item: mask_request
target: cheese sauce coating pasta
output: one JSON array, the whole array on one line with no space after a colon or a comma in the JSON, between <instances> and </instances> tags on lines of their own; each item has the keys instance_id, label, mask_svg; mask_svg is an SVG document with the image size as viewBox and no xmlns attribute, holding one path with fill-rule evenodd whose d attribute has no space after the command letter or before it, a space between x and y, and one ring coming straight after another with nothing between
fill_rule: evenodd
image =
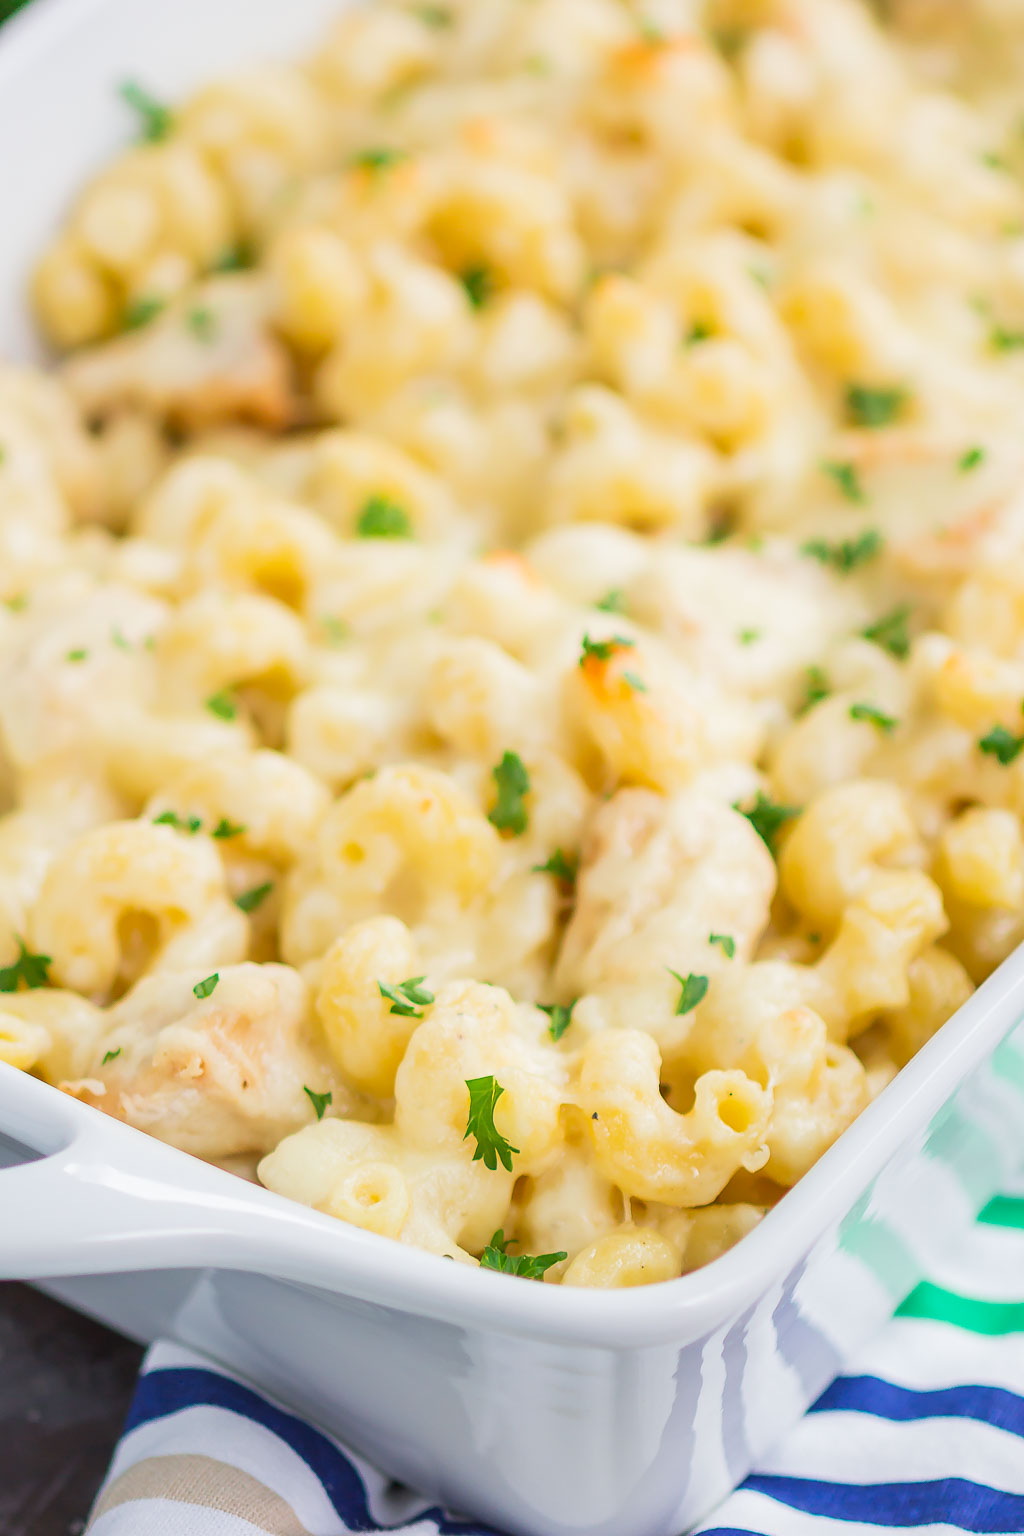
<instances>
[{"instance_id":1,"label":"cheese sauce coating pasta","mask_svg":"<svg viewBox=\"0 0 1024 1536\"><path fill-rule=\"evenodd\" d=\"M1024 67L1024 3L1006 0L373 0L345 10L312 59L250 71L168 106L131 84L139 140L83 190L36 267L32 300L59 360L52 371L0 369L0 1057L119 1119L349 1223L448 1258L551 1283L619 1288L667 1280L711 1260L749 1232L1024 936L1024 158L1013 87Z\"/></svg>"}]
</instances>

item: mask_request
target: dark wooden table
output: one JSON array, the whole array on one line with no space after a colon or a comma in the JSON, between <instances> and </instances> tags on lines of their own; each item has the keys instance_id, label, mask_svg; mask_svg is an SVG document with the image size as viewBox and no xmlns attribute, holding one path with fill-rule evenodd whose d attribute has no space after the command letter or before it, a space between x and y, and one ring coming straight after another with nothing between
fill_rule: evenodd
<instances>
[{"instance_id":1,"label":"dark wooden table","mask_svg":"<svg viewBox=\"0 0 1024 1536\"><path fill-rule=\"evenodd\" d=\"M142 1350L25 1286L0 1283L0 1536L73 1536L81 1530L117 1439L131 1396Z\"/></svg>"}]
</instances>

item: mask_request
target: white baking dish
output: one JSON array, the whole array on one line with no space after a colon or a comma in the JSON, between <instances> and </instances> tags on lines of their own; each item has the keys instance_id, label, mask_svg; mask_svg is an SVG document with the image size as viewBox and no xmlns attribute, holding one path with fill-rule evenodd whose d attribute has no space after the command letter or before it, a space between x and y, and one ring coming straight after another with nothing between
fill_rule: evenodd
<instances>
[{"instance_id":1,"label":"white baking dish","mask_svg":"<svg viewBox=\"0 0 1024 1536\"><path fill-rule=\"evenodd\" d=\"M385 1470L457 1508L529 1536L674 1536L711 1509L825 1386L847 1354L905 1296L938 1253L956 1242L1024 1149L1024 957L1008 961L753 1234L704 1272L650 1289L619 1293L564 1290L444 1263L293 1205L156 1142L0 1065L0 1277L44 1279L60 1294L140 1338L162 1333L206 1350L338 1435ZM35 349L24 299L25 272L72 191L125 137L115 85L130 74L169 98L245 60L300 50L337 6L338 0L185 0L157 7L142 0L39 0L0 34L0 354L28 358Z\"/></svg>"}]
</instances>

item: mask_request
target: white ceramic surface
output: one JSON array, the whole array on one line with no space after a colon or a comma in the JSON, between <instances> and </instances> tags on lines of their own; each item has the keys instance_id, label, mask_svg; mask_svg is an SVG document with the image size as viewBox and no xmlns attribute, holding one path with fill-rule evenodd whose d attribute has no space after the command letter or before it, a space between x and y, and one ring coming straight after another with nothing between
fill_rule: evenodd
<instances>
[{"instance_id":1,"label":"white ceramic surface","mask_svg":"<svg viewBox=\"0 0 1024 1536\"><path fill-rule=\"evenodd\" d=\"M391 1474L522 1536L675 1536L716 1504L827 1384L845 1356L905 1296L936 1255L958 1242L972 1217L1024 1155L1024 1030L1024 956L1003 966L757 1230L712 1267L651 1289L608 1294L547 1287L446 1263L345 1226L211 1169L0 1064L0 1278L47 1279L56 1292L142 1339L162 1332L204 1350L336 1433ZM0 357L29 358L37 351L23 298L30 260L86 173L124 140L128 127L115 84L132 75L168 98L241 62L299 50L338 6L338 0L39 0L0 34Z\"/></svg>"}]
</instances>

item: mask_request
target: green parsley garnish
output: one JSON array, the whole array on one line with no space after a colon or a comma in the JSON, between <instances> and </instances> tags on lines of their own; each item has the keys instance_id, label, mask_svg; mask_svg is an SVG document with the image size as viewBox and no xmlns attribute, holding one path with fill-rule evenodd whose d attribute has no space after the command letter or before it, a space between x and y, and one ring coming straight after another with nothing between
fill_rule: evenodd
<instances>
[{"instance_id":1,"label":"green parsley garnish","mask_svg":"<svg viewBox=\"0 0 1024 1536\"><path fill-rule=\"evenodd\" d=\"M980 446L973 446L964 452L958 461L958 469L961 474L969 473L980 466L986 457L986 450Z\"/></svg>"},{"instance_id":2,"label":"green parsley garnish","mask_svg":"<svg viewBox=\"0 0 1024 1536\"><path fill-rule=\"evenodd\" d=\"M899 723L896 718L887 714L879 708L869 703L857 702L850 706L849 715L852 720L872 724L885 734L891 734Z\"/></svg>"},{"instance_id":3,"label":"green parsley garnish","mask_svg":"<svg viewBox=\"0 0 1024 1536\"><path fill-rule=\"evenodd\" d=\"M333 1095L331 1091L321 1094L317 1093L304 1084L303 1091L309 1099L314 1109L318 1121L323 1119L325 1111L333 1102Z\"/></svg>"},{"instance_id":4,"label":"green parsley garnish","mask_svg":"<svg viewBox=\"0 0 1024 1536\"><path fill-rule=\"evenodd\" d=\"M577 999L570 1004L538 1005L541 1010L549 1015L550 1021L548 1032L551 1039L556 1042L561 1039L571 1023L573 1010L576 1004Z\"/></svg>"},{"instance_id":5,"label":"green parsley garnish","mask_svg":"<svg viewBox=\"0 0 1024 1536\"><path fill-rule=\"evenodd\" d=\"M273 890L274 886L272 882L267 882L240 894L235 900L235 904L243 913L250 914L260 906Z\"/></svg>"},{"instance_id":6,"label":"green parsley garnish","mask_svg":"<svg viewBox=\"0 0 1024 1536\"><path fill-rule=\"evenodd\" d=\"M350 636L349 626L341 619L329 615L321 617L320 624L331 645L340 645L346 642Z\"/></svg>"},{"instance_id":7,"label":"green parsley garnish","mask_svg":"<svg viewBox=\"0 0 1024 1536\"><path fill-rule=\"evenodd\" d=\"M821 539L808 540L801 547L801 553L831 567L841 574L847 574L878 556L885 544L881 533L875 529L867 529L855 539L841 541L831 544Z\"/></svg>"},{"instance_id":8,"label":"green parsley garnish","mask_svg":"<svg viewBox=\"0 0 1024 1536\"><path fill-rule=\"evenodd\" d=\"M606 661L618 650L635 648L635 642L631 639L620 636L615 636L610 639L601 641L592 641L587 633L583 638L579 664L582 668L590 657L600 661Z\"/></svg>"},{"instance_id":9,"label":"green parsley garnish","mask_svg":"<svg viewBox=\"0 0 1024 1536\"><path fill-rule=\"evenodd\" d=\"M738 638L740 644L746 646L753 644L761 638L761 630L749 628L739 631Z\"/></svg>"},{"instance_id":10,"label":"green parsley garnish","mask_svg":"<svg viewBox=\"0 0 1024 1536\"><path fill-rule=\"evenodd\" d=\"M235 720L237 713L237 704L226 690L222 690L208 698L205 702L205 707L213 714L219 718L228 721Z\"/></svg>"},{"instance_id":11,"label":"green parsley garnish","mask_svg":"<svg viewBox=\"0 0 1024 1536\"><path fill-rule=\"evenodd\" d=\"M197 984L193 988L194 995L201 1000L205 999L212 995L219 982L219 973L214 973Z\"/></svg>"},{"instance_id":12,"label":"green parsley garnish","mask_svg":"<svg viewBox=\"0 0 1024 1536\"><path fill-rule=\"evenodd\" d=\"M863 504L867 498L855 465L849 462L823 461L821 465L822 471L831 477L844 497L855 504Z\"/></svg>"},{"instance_id":13,"label":"green parsley garnish","mask_svg":"<svg viewBox=\"0 0 1024 1536\"><path fill-rule=\"evenodd\" d=\"M440 6L429 4L425 4L416 6L414 13L425 25L440 30L452 27L454 19L451 12Z\"/></svg>"},{"instance_id":14,"label":"green parsley garnish","mask_svg":"<svg viewBox=\"0 0 1024 1536\"><path fill-rule=\"evenodd\" d=\"M108 1050L104 1055L102 1059L101 1066L105 1066L110 1062L118 1058L122 1053L122 1048L120 1047L113 1050Z\"/></svg>"},{"instance_id":15,"label":"green parsley garnish","mask_svg":"<svg viewBox=\"0 0 1024 1536\"><path fill-rule=\"evenodd\" d=\"M189 329L200 343L208 344L215 339L217 328L217 320L215 314L208 308L204 306L198 306L187 313L186 322Z\"/></svg>"},{"instance_id":16,"label":"green parsley garnish","mask_svg":"<svg viewBox=\"0 0 1024 1536\"><path fill-rule=\"evenodd\" d=\"M501 761L492 771L497 791L496 803L488 814L489 821L500 831L506 831L517 836L522 835L528 827L528 814L524 799L530 789L530 779L528 771L517 753L506 751Z\"/></svg>"},{"instance_id":17,"label":"green parsley garnish","mask_svg":"<svg viewBox=\"0 0 1024 1536\"><path fill-rule=\"evenodd\" d=\"M698 1006L708 992L709 980L708 976L691 973L684 977L670 968L669 972L681 985L681 994L675 1010L676 1016L686 1015Z\"/></svg>"},{"instance_id":18,"label":"green parsley garnish","mask_svg":"<svg viewBox=\"0 0 1024 1536\"><path fill-rule=\"evenodd\" d=\"M245 825L232 823L228 818L222 816L210 834L216 840L228 840L243 835L247 829Z\"/></svg>"},{"instance_id":19,"label":"green parsley garnish","mask_svg":"<svg viewBox=\"0 0 1024 1536\"><path fill-rule=\"evenodd\" d=\"M463 1140L473 1136L477 1142L472 1161L483 1159L486 1168L495 1172L499 1159L507 1171L512 1172L512 1157L520 1151L498 1133L494 1124L494 1109L504 1090L492 1074L466 1081L470 1100L467 1126Z\"/></svg>"},{"instance_id":20,"label":"green parsley garnish","mask_svg":"<svg viewBox=\"0 0 1024 1536\"><path fill-rule=\"evenodd\" d=\"M877 429L891 424L900 414L907 401L907 392L901 387L876 388L851 383L846 390L846 412L852 424L869 429Z\"/></svg>"},{"instance_id":21,"label":"green parsley garnish","mask_svg":"<svg viewBox=\"0 0 1024 1536\"><path fill-rule=\"evenodd\" d=\"M751 30L739 26L711 28L711 41L725 60L731 63L735 61L748 44Z\"/></svg>"},{"instance_id":22,"label":"green parsley garnish","mask_svg":"<svg viewBox=\"0 0 1024 1536\"><path fill-rule=\"evenodd\" d=\"M218 274L223 274L247 270L255 265L255 253L250 245L243 241L224 248L215 259L210 270Z\"/></svg>"},{"instance_id":23,"label":"green parsley garnish","mask_svg":"<svg viewBox=\"0 0 1024 1536\"><path fill-rule=\"evenodd\" d=\"M531 1280L541 1280L547 1270L568 1257L566 1251L535 1256L521 1254L512 1256L507 1251L503 1228L495 1232L480 1256L480 1267L514 1275Z\"/></svg>"},{"instance_id":24,"label":"green parsley garnish","mask_svg":"<svg viewBox=\"0 0 1024 1536\"><path fill-rule=\"evenodd\" d=\"M4 600L4 606L10 611L14 613L22 612L27 608L28 602L28 595L23 592L14 595Z\"/></svg>"},{"instance_id":25,"label":"green parsley garnish","mask_svg":"<svg viewBox=\"0 0 1024 1536\"><path fill-rule=\"evenodd\" d=\"M575 884L578 871L578 857L566 855L561 848L557 848L544 864L534 866L532 872L550 875L565 885L570 887Z\"/></svg>"},{"instance_id":26,"label":"green parsley garnish","mask_svg":"<svg viewBox=\"0 0 1024 1536\"><path fill-rule=\"evenodd\" d=\"M73 663L79 663L88 658L88 650L83 648L77 648L66 652L66 661Z\"/></svg>"},{"instance_id":27,"label":"green parsley garnish","mask_svg":"<svg viewBox=\"0 0 1024 1536\"><path fill-rule=\"evenodd\" d=\"M156 295L138 297L128 304L122 314L122 328L127 331L140 329L150 324L166 307L166 300Z\"/></svg>"},{"instance_id":28,"label":"green parsley garnish","mask_svg":"<svg viewBox=\"0 0 1024 1536\"><path fill-rule=\"evenodd\" d=\"M193 835L198 833L201 829L202 824L200 818L193 816L182 818L172 810L168 810L153 818L153 824L169 826L175 830Z\"/></svg>"},{"instance_id":29,"label":"green parsley garnish","mask_svg":"<svg viewBox=\"0 0 1024 1536\"><path fill-rule=\"evenodd\" d=\"M413 535L412 523L405 509L398 503L385 495L373 495L367 499L360 512L356 524L356 535L361 538L374 538L411 539Z\"/></svg>"},{"instance_id":30,"label":"green parsley garnish","mask_svg":"<svg viewBox=\"0 0 1024 1536\"><path fill-rule=\"evenodd\" d=\"M490 269L483 265L477 264L466 268L458 275L471 306L475 309L482 309L494 294L494 279Z\"/></svg>"},{"instance_id":31,"label":"green parsley garnish","mask_svg":"<svg viewBox=\"0 0 1024 1536\"><path fill-rule=\"evenodd\" d=\"M1011 330L999 324L993 324L990 333L990 343L993 349L999 352L1009 352L1024 349L1024 331Z\"/></svg>"},{"instance_id":32,"label":"green parsley garnish","mask_svg":"<svg viewBox=\"0 0 1024 1536\"><path fill-rule=\"evenodd\" d=\"M20 936L15 935L19 953L17 960L9 966L0 969L0 993L13 993L18 991L22 985L30 991L49 985L48 969L52 962L51 957L43 954L34 954L29 951Z\"/></svg>"},{"instance_id":33,"label":"green parsley garnish","mask_svg":"<svg viewBox=\"0 0 1024 1536\"><path fill-rule=\"evenodd\" d=\"M977 743L982 752L995 758L1001 765L1006 766L1012 763L1024 748L1024 736L1016 736L1002 725L996 725Z\"/></svg>"},{"instance_id":34,"label":"green parsley garnish","mask_svg":"<svg viewBox=\"0 0 1024 1536\"><path fill-rule=\"evenodd\" d=\"M380 996L392 1004L389 1010L391 1014L419 1019L423 1017L422 1009L435 1001L435 995L421 986L425 978L421 975L407 980L393 987L378 980L377 984Z\"/></svg>"},{"instance_id":35,"label":"green parsley garnish","mask_svg":"<svg viewBox=\"0 0 1024 1536\"><path fill-rule=\"evenodd\" d=\"M908 655L910 648L910 640L907 624L912 609L907 605L902 605L860 632L862 636L880 646L898 659L903 659Z\"/></svg>"},{"instance_id":36,"label":"green parsley garnish","mask_svg":"<svg viewBox=\"0 0 1024 1536\"><path fill-rule=\"evenodd\" d=\"M734 937L730 935L711 933L708 940L709 944L716 945L721 948L722 952L730 959L734 958L736 946Z\"/></svg>"},{"instance_id":37,"label":"green parsley garnish","mask_svg":"<svg viewBox=\"0 0 1024 1536\"><path fill-rule=\"evenodd\" d=\"M797 808L774 802L759 790L752 808L744 809L738 802L733 807L746 817L769 849L774 853L777 836L786 823L800 814Z\"/></svg>"},{"instance_id":38,"label":"green parsley garnish","mask_svg":"<svg viewBox=\"0 0 1024 1536\"><path fill-rule=\"evenodd\" d=\"M820 667L812 666L807 669L805 676L805 696L798 709L798 714L804 714L831 694L831 688L825 673Z\"/></svg>"},{"instance_id":39,"label":"green parsley garnish","mask_svg":"<svg viewBox=\"0 0 1024 1536\"><path fill-rule=\"evenodd\" d=\"M622 681L626 683L633 691L642 692L648 692L647 684L635 673L631 671L624 671L622 674Z\"/></svg>"},{"instance_id":40,"label":"green parsley garnish","mask_svg":"<svg viewBox=\"0 0 1024 1536\"><path fill-rule=\"evenodd\" d=\"M715 332L711 324L703 320L696 320L691 324L685 338L685 344L689 347L696 345L714 336Z\"/></svg>"},{"instance_id":41,"label":"green parsley garnish","mask_svg":"<svg viewBox=\"0 0 1024 1536\"><path fill-rule=\"evenodd\" d=\"M621 589L615 588L610 590L594 605L597 609L609 613L623 613L625 609L625 592Z\"/></svg>"},{"instance_id":42,"label":"green parsley garnish","mask_svg":"<svg viewBox=\"0 0 1024 1536\"><path fill-rule=\"evenodd\" d=\"M144 142L157 143L167 138L174 129L174 115L168 107L158 101L136 81L130 80L121 84L120 93L125 102L137 112L140 122L140 137Z\"/></svg>"},{"instance_id":43,"label":"green parsley garnish","mask_svg":"<svg viewBox=\"0 0 1024 1536\"><path fill-rule=\"evenodd\" d=\"M113 645L117 648L125 651L129 651L133 648L131 642L127 639L119 628L115 627L112 632L111 637Z\"/></svg>"},{"instance_id":44,"label":"green parsley garnish","mask_svg":"<svg viewBox=\"0 0 1024 1536\"><path fill-rule=\"evenodd\" d=\"M389 169L397 163L406 158L406 152L399 149L383 146L366 148L353 155L351 163L355 167L375 172Z\"/></svg>"}]
</instances>

